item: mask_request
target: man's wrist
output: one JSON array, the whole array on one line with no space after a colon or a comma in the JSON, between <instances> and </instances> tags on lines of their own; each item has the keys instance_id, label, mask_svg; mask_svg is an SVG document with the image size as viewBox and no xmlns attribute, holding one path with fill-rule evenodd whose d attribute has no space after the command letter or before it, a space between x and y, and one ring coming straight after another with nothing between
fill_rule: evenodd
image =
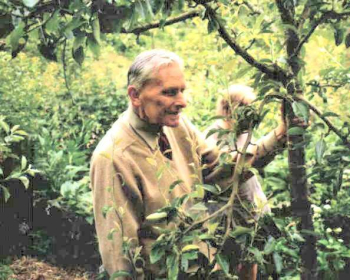
<instances>
[{"instance_id":1,"label":"man's wrist","mask_svg":"<svg viewBox=\"0 0 350 280\"><path fill-rule=\"evenodd\" d=\"M285 126L279 125L281 126L279 126L275 129L273 130L275 137L278 142L282 142L286 141L286 130Z\"/></svg>"}]
</instances>

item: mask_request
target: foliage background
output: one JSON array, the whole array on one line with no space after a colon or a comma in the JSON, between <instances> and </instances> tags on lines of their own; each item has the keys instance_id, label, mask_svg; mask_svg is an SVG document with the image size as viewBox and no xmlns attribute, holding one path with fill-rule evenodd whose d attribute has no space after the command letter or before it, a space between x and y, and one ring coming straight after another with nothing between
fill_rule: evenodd
<instances>
[{"instance_id":1,"label":"foliage background","mask_svg":"<svg viewBox=\"0 0 350 280\"><path fill-rule=\"evenodd\" d=\"M133 59L138 53L151 48L164 48L175 52L185 59L186 69L188 106L184 112L203 131L210 123L209 119L215 115L215 103L218 97L225 92L230 84L239 83L253 86L258 93L264 90L254 83L256 72L229 49L215 33L208 34L206 24L197 18L162 30L152 30L139 36L131 35L104 35L99 58L88 52L81 67L68 54L65 64L46 61L38 52L35 43L29 42L25 50L13 59L8 52L0 51L0 116L5 117L4 121L12 127L18 125L28 133L28 139L20 145L11 145L12 154L19 157L13 161L19 162L24 155L35 169L39 169L48 181L46 188L35 189L34 200L48 199L50 205L83 217L89 222L93 223L88 171L91 154L98 141L126 107L126 73ZM348 229L350 194L350 159L347 150L339 147L339 142L333 134L319 128L318 121L315 116L308 135L310 140L307 146L307 162L312 195L311 199L314 211L315 232L319 236L318 247L320 251L318 258L320 271L330 279L345 267L350 256ZM290 279L299 275L295 265L298 261L299 232L295 222L291 216L286 154L282 154L264 170L263 186L275 216L275 222L285 237L278 241L275 248L283 257L282 266L279 270L282 279ZM349 81L350 55L344 44L334 46L334 29L318 29L310 41L304 55L305 67L303 74L306 81L325 82L325 77L330 77L329 83L333 83L337 77L343 77ZM318 92L318 87L305 86L305 95L324 112L336 113L331 119L346 131L350 119L349 110L349 83L343 88L326 87ZM260 34L257 26L247 26L244 21L232 22L247 34L241 37L243 45L248 45L253 35L266 44L262 48L270 49L273 60L284 61L274 46L270 34ZM271 104L269 112L259 130L254 132L256 139L271 130L278 121L278 109L276 104ZM325 140L325 148L320 157L315 150L320 138ZM258 49L252 49L252 54L263 60ZM340 158L342 164L333 167L333 162ZM236 13L249 13L243 8ZM58 55L62 57L62 49Z\"/></svg>"}]
</instances>

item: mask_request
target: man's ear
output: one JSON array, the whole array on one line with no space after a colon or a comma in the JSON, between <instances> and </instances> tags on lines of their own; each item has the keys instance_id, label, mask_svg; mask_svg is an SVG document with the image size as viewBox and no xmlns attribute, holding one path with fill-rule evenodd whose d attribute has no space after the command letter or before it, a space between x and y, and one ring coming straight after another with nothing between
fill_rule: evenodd
<instances>
[{"instance_id":1,"label":"man's ear","mask_svg":"<svg viewBox=\"0 0 350 280\"><path fill-rule=\"evenodd\" d=\"M140 98L140 92L134 87L136 86L130 85L127 90L128 91L128 95L133 106L135 107L139 107L141 105Z\"/></svg>"}]
</instances>

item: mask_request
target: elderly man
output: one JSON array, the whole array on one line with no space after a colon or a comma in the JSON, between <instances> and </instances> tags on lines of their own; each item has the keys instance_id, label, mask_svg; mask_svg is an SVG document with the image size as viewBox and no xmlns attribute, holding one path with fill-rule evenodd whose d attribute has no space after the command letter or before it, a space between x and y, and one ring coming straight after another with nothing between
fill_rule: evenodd
<instances>
[{"instance_id":1,"label":"elderly man","mask_svg":"<svg viewBox=\"0 0 350 280\"><path fill-rule=\"evenodd\" d=\"M138 278L151 278L158 275L156 269L150 265L149 258L152 242L157 238L157 234L147 222L145 218L175 198L191 192L191 186L200 183L218 183L227 187L232 181L232 170L213 169L218 165L219 152L217 148L207 144L205 139L199 132L180 112L186 107L185 91L186 86L183 70L183 61L174 53L162 50L151 50L138 55L129 70L127 90L130 102L130 106L113 125L97 146L91 162L91 185L93 192L94 211L98 241L104 267L110 275L117 270L124 270L138 273ZM124 256L122 246L123 238L129 238L137 246L142 246L141 254L145 261L136 267ZM264 143L254 151L256 157L263 157L273 149L285 132L285 127L281 127L266 138ZM177 179L183 182L169 193L169 185ZM103 214L107 206L114 206L116 210ZM158 172L162 166L166 166L160 177ZM115 228L119 229L110 234Z\"/></svg>"}]
</instances>

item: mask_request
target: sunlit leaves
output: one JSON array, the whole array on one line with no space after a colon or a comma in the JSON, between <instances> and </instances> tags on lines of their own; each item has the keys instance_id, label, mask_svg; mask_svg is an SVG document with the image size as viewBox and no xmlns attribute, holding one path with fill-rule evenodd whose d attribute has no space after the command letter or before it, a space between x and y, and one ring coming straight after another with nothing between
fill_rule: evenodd
<instances>
[{"instance_id":1,"label":"sunlit leaves","mask_svg":"<svg viewBox=\"0 0 350 280\"><path fill-rule=\"evenodd\" d=\"M303 128L299 127L293 127L288 130L288 134L292 136L299 135L303 135L305 131Z\"/></svg>"},{"instance_id":2,"label":"sunlit leaves","mask_svg":"<svg viewBox=\"0 0 350 280\"><path fill-rule=\"evenodd\" d=\"M23 0L23 4L28 7L31 8L32 8L40 1L38 0Z\"/></svg>"},{"instance_id":3,"label":"sunlit leaves","mask_svg":"<svg viewBox=\"0 0 350 280\"><path fill-rule=\"evenodd\" d=\"M89 34L88 35L87 40L87 44L89 48L96 58L97 57L100 55L100 46L93 35Z\"/></svg>"},{"instance_id":4,"label":"sunlit leaves","mask_svg":"<svg viewBox=\"0 0 350 280\"><path fill-rule=\"evenodd\" d=\"M307 123L309 119L309 109L306 103L305 103L301 101L295 101L292 103L292 107L294 112L297 117L301 118Z\"/></svg>"},{"instance_id":5,"label":"sunlit leaves","mask_svg":"<svg viewBox=\"0 0 350 280\"><path fill-rule=\"evenodd\" d=\"M0 184L0 187L4 196L4 199L6 203L10 197L10 193L6 187Z\"/></svg>"},{"instance_id":6,"label":"sunlit leaves","mask_svg":"<svg viewBox=\"0 0 350 280\"><path fill-rule=\"evenodd\" d=\"M7 39L7 43L11 46L13 52L14 51L19 47L19 41L25 34L24 27L25 29L25 24L22 20L10 34Z\"/></svg>"},{"instance_id":7,"label":"sunlit leaves","mask_svg":"<svg viewBox=\"0 0 350 280\"><path fill-rule=\"evenodd\" d=\"M175 253L168 255L166 260L167 274L167 279L172 280L176 280L178 279L179 267L179 256Z\"/></svg>"},{"instance_id":8,"label":"sunlit leaves","mask_svg":"<svg viewBox=\"0 0 350 280\"><path fill-rule=\"evenodd\" d=\"M215 260L216 258L217 262L225 273L227 275L229 275L229 260L227 256L223 254L220 253L215 255Z\"/></svg>"},{"instance_id":9,"label":"sunlit leaves","mask_svg":"<svg viewBox=\"0 0 350 280\"><path fill-rule=\"evenodd\" d=\"M115 272L114 272L109 279L112 280L123 277L123 278L128 277L132 277L132 276L128 271L120 270Z\"/></svg>"},{"instance_id":10,"label":"sunlit leaves","mask_svg":"<svg viewBox=\"0 0 350 280\"><path fill-rule=\"evenodd\" d=\"M274 253L273 254L273 259L275 264L276 270L277 273L281 273L281 272L283 268L283 260L281 256L276 252Z\"/></svg>"},{"instance_id":11,"label":"sunlit leaves","mask_svg":"<svg viewBox=\"0 0 350 280\"><path fill-rule=\"evenodd\" d=\"M230 233L230 237L231 236L235 238L239 237L239 236L247 234L251 234L253 231L253 229L251 228L244 227L240 226L236 226L234 230Z\"/></svg>"},{"instance_id":12,"label":"sunlit leaves","mask_svg":"<svg viewBox=\"0 0 350 280\"><path fill-rule=\"evenodd\" d=\"M59 14L60 14L60 10L56 10L53 14L49 15L50 14L44 14L44 17L48 18L46 19L45 30L48 34L57 32L58 31L60 27L59 23L60 19Z\"/></svg>"},{"instance_id":13,"label":"sunlit leaves","mask_svg":"<svg viewBox=\"0 0 350 280\"><path fill-rule=\"evenodd\" d=\"M316 162L321 163L323 156L326 150L326 141L325 143L324 139L319 140L316 144L315 147Z\"/></svg>"}]
</instances>

